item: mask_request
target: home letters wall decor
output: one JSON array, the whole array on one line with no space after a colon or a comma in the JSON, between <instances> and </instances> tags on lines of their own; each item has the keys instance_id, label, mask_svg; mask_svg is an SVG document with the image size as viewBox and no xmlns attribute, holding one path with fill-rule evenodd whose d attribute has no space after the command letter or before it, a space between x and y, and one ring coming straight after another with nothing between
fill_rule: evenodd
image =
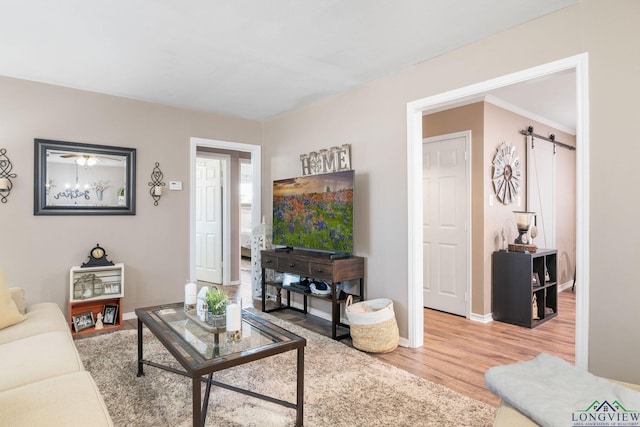
<instances>
[{"instance_id":1,"label":"home letters wall decor","mask_svg":"<svg viewBox=\"0 0 640 427\"><path fill-rule=\"evenodd\" d=\"M332 147L329 149L324 149L300 155L302 176L351 170L350 153L350 144L344 144L339 147Z\"/></svg>"}]
</instances>

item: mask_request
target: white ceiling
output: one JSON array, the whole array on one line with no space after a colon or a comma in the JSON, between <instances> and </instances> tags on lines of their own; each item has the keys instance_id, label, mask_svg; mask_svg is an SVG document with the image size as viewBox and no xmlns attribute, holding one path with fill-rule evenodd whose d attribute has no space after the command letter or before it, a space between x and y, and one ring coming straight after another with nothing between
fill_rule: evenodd
<instances>
[{"instance_id":1,"label":"white ceiling","mask_svg":"<svg viewBox=\"0 0 640 427\"><path fill-rule=\"evenodd\" d=\"M198 110L221 113L244 118L262 120L360 85L570 5L578 0L55 0L0 0L0 75L14 77ZM520 95L505 92L504 96L522 99ZM529 97L540 94L540 89L535 89Z\"/></svg>"}]
</instances>

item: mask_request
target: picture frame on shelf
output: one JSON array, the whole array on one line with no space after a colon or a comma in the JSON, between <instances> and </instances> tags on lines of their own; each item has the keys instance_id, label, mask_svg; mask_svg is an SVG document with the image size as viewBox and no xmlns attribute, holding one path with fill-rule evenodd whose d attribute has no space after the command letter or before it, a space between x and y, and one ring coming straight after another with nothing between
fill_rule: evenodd
<instances>
[{"instance_id":1,"label":"picture frame on shelf","mask_svg":"<svg viewBox=\"0 0 640 427\"><path fill-rule=\"evenodd\" d=\"M119 305L105 305L102 312L103 318L103 325L113 325L117 324L118 320L118 313Z\"/></svg>"},{"instance_id":2,"label":"picture frame on shelf","mask_svg":"<svg viewBox=\"0 0 640 427\"><path fill-rule=\"evenodd\" d=\"M108 283L104 284L104 286L103 291L105 295L119 294L120 292L120 283L118 282L114 282L112 283Z\"/></svg>"},{"instance_id":3,"label":"picture frame on shelf","mask_svg":"<svg viewBox=\"0 0 640 427\"><path fill-rule=\"evenodd\" d=\"M95 326L95 322L93 312L87 312L72 316L73 325L76 332L79 332L88 328Z\"/></svg>"},{"instance_id":4,"label":"picture frame on shelf","mask_svg":"<svg viewBox=\"0 0 640 427\"><path fill-rule=\"evenodd\" d=\"M540 281L540 279L538 273L534 272L532 275L532 284L535 288L536 287L542 286L542 283Z\"/></svg>"}]
</instances>

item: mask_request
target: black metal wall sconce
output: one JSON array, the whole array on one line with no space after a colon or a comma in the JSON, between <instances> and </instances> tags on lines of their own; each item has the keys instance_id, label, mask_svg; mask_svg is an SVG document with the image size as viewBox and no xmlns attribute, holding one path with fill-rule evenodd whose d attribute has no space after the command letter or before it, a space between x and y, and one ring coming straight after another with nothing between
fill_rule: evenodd
<instances>
[{"instance_id":1,"label":"black metal wall sconce","mask_svg":"<svg viewBox=\"0 0 640 427\"><path fill-rule=\"evenodd\" d=\"M5 203L7 202L7 199L13 187L12 178L16 179L17 175L11 172L13 166L10 160L6 155L6 149L2 148L0 151L0 202Z\"/></svg>"},{"instance_id":2,"label":"black metal wall sconce","mask_svg":"<svg viewBox=\"0 0 640 427\"><path fill-rule=\"evenodd\" d=\"M159 167L159 163L157 161L153 170L151 176L152 181L147 184L151 187L150 188L149 192L154 201L154 206L158 206L158 203L162 195L162 188L166 184L162 182L163 174Z\"/></svg>"}]
</instances>

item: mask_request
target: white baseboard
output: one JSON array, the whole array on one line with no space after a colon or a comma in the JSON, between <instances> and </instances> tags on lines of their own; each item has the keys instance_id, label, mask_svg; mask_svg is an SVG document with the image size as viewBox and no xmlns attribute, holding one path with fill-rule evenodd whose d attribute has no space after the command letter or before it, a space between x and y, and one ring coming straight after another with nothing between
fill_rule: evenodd
<instances>
[{"instance_id":1,"label":"white baseboard","mask_svg":"<svg viewBox=\"0 0 640 427\"><path fill-rule=\"evenodd\" d=\"M126 313L123 313L123 320L128 320L137 319L135 312L130 312Z\"/></svg>"},{"instance_id":2,"label":"white baseboard","mask_svg":"<svg viewBox=\"0 0 640 427\"><path fill-rule=\"evenodd\" d=\"M307 308L307 312L312 315L323 319L328 321L332 321L331 314L327 312L311 307L308 303ZM301 302L296 302L294 299L291 303L292 307L302 310L304 308L304 304ZM283 304L287 303L286 302L286 297L282 297ZM349 322L345 319L341 320L345 323Z\"/></svg>"},{"instance_id":3,"label":"white baseboard","mask_svg":"<svg viewBox=\"0 0 640 427\"><path fill-rule=\"evenodd\" d=\"M558 292L561 292L567 289L572 288L573 284L573 280L570 280L558 286Z\"/></svg>"},{"instance_id":4,"label":"white baseboard","mask_svg":"<svg viewBox=\"0 0 640 427\"><path fill-rule=\"evenodd\" d=\"M487 314L483 315L472 313L471 313L469 317L469 321L470 320L482 323L491 323L493 320L492 313Z\"/></svg>"}]
</instances>

